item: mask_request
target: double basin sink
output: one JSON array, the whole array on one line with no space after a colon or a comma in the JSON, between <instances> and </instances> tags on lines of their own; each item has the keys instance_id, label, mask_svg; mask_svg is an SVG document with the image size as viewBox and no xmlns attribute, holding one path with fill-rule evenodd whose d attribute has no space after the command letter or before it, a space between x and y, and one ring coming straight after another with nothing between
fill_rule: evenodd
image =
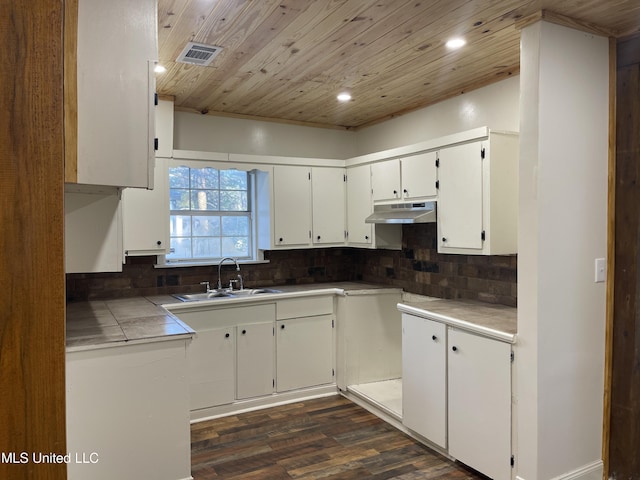
<instances>
[{"instance_id":1,"label":"double basin sink","mask_svg":"<svg viewBox=\"0 0 640 480\"><path fill-rule=\"evenodd\" d=\"M265 288L256 288L254 289L224 290L212 290L207 292L187 294L174 294L173 297L183 302L188 302L219 299L230 298L239 298L251 296L281 293L280 290Z\"/></svg>"}]
</instances>

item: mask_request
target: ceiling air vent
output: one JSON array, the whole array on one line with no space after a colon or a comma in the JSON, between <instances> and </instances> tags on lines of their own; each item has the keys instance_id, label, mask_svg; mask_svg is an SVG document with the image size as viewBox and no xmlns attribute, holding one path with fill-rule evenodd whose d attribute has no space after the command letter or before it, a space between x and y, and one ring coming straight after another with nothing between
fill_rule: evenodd
<instances>
[{"instance_id":1,"label":"ceiling air vent","mask_svg":"<svg viewBox=\"0 0 640 480\"><path fill-rule=\"evenodd\" d=\"M204 66L208 66L222 49L222 47L202 44L198 44L190 41L183 50L176 60L177 62Z\"/></svg>"}]
</instances>

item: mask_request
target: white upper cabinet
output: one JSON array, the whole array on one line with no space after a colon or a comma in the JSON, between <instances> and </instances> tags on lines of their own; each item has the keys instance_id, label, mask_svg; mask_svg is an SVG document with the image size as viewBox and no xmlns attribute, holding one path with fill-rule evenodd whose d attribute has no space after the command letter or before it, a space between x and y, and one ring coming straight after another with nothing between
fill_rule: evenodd
<instances>
[{"instance_id":1,"label":"white upper cabinet","mask_svg":"<svg viewBox=\"0 0 640 480\"><path fill-rule=\"evenodd\" d=\"M156 137L158 141L157 149L155 153L156 158L160 157L165 158L171 158L173 154L174 114L173 107L173 101L165 100L160 99L155 109L155 121Z\"/></svg>"},{"instance_id":2,"label":"white upper cabinet","mask_svg":"<svg viewBox=\"0 0 640 480\"><path fill-rule=\"evenodd\" d=\"M118 272L122 271L122 220L120 195L116 189L110 187L98 192L71 191L67 187L65 194L65 273Z\"/></svg>"},{"instance_id":3,"label":"white upper cabinet","mask_svg":"<svg viewBox=\"0 0 640 480\"><path fill-rule=\"evenodd\" d=\"M273 194L274 202L273 206L274 226L274 246L294 246L309 245L311 240L311 168L304 166L275 165L273 169Z\"/></svg>"},{"instance_id":4,"label":"white upper cabinet","mask_svg":"<svg viewBox=\"0 0 640 480\"><path fill-rule=\"evenodd\" d=\"M371 180L373 201L397 200L401 198L400 159L392 159L381 162L375 163L371 165Z\"/></svg>"},{"instance_id":5,"label":"white upper cabinet","mask_svg":"<svg viewBox=\"0 0 640 480\"><path fill-rule=\"evenodd\" d=\"M346 206L345 201L345 169L340 167L313 167L290 165L273 165L273 248L283 247L292 248L317 246L342 245L345 241Z\"/></svg>"},{"instance_id":6,"label":"white upper cabinet","mask_svg":"<svg viewBox=\"0 0 640 480\"><path fill-rule=\"evenodd\" d=\"M438 235L438 253L451 253L494 255L517 254L517 210L518 190L517 186L518 138L516 134L489 133L488 138L441 149L439 152L437 221Z\"/></svg>"},{"instance_id":7,"label":"white upper cabinet","mask_svg":"<svg viewBox=\"0 0 640 480\"><path fill-rule=\"evenodd\" d=\"M347 169L347 219L348 243L351 245L371 245L372 241L372 225L365 223L365 219L373 212L371 178L371 169L370 165L361 165Z\"/></svg>"},{"instance_id":8,"label":"white upper cabinet","mask_svg":"<svg viewBox=\"0 0 640 480\"><path fill-rule=\"evenodd\" d=\"M147 255L163 255L169 253L170 244L169 235L169 195L167 159L157 157L155 169L155 186L153 190L127 188L122 191L123 248L126 256Z\"/></svg>"},{"instance_id":9,"label":"white upper cabinet","mask_svg":"<svg viewBox=\"0 0 640 480\"><path fill-rule=\"evenodd\" d=\"M436 163L437 153L431 152L421 153L401 158L396 158L372 164L371 168L373 197L373 202L398 201L409 201L435 197L437 193L436 186Z\"/></svg>"},{"instance_id":10,"label":"white upper cabinet","mask_svg":"<svg viewBox=\"0 0 640 480\"><path fill-rule=\"evenodd\" d=\"M372 165L364 164L347 169L347 235L348 245L371 248L401 249L401 225L385 225L379 224L375 225L364 222L373 211L372 184Z\"/></svg>"},{"instance_id":11,"label":"white upper cabinet","mask_svg":"<svg viewBox=\"0 0 640 480\"><path fill-rule=\"evenodd\" d=\"M317 245L340 244L345 243L346 215L346 187L346 173L344 168L322 167L314 167L311 172L312 186L312 242Z\"/></svg>"},{"instance_id":12,"label":"white upper cabinet","mask_svg":"<svg viewBox=\"0 0 640 480\"><path fill-rule=\"evenodd\" d=\"M438 224L440 235L438 244L442 247L464 248L481 250L483 246L482 233L483 228L482 207L482 145L479 141L444 149L440 152L439 181Z\"/></svg>"},{"instance_id":13,"label":"white upper cabinet","mask_svg":"<svg viewBox=\"0 0 640 480\"><path fill-rule=\"evenodd\" d=\"M414 199L431 198L437 196L436 181L436 176L437 172L436 167L437 153L433 151L405 157L400 160L401 164L402 194L402 199L410 201Z\"/></svg>"},{"instance_id":14,"label":"white upper cabinet","mask_svg":"<svg viewBox=\"0 0 640 480\"><path fill-rule=\"evenodd\" d=\"M77 179L66 179L73 183L127 187L152 188L155 130L154 106L155 92L154 64L157 59L157 0L78 0L77 56Z\"/></svg>"}]
</instances>

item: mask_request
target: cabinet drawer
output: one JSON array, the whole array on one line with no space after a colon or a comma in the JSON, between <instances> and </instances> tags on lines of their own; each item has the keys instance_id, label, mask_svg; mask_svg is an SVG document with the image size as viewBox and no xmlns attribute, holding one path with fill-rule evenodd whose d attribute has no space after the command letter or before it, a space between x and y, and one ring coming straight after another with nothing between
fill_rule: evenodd
<instances>
[{"instance_id":1,"label":"cabinet drawer","mask_svg":"<svg viewBox=\"0 0 640 480\"><path fill-rule=\"evenodd\" d=\"M307 297L303 298L278 301L276 305L276 315L277 320L303 317L316 316L333 313L333 296L322 296L320 297Z\"/></svg>"},{"instance_id":2,"label":"cabinet drawer","mask_svg":"<svg viewBox=\"0 0 640 480\"><path fill-rule=\"evenodd\" d=\"M173 313L197 332L200 330L244 324L264 322L272 322L275 317L275 304L266 304L264 305L258 305L229 308L213 308L193 309L181 311L174 310Z\"/></svg>"}]
</instances>

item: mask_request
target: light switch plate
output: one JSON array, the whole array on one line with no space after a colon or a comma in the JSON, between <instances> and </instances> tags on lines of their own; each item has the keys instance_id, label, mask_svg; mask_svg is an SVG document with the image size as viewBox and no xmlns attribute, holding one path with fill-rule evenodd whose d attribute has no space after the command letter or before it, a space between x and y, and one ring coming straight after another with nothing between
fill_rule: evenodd
<instances>
[{"instance_id":1,"label":"light switch plate","mask_svg":"<svg viewBox=\"0 0 640 480\"><path fill-rule=\"evenodd\" d=\"M595 282L600 283L605 282L606 276L606 264L604 258L596 258L595 261Z\"/></svg>"}]
</instances>

